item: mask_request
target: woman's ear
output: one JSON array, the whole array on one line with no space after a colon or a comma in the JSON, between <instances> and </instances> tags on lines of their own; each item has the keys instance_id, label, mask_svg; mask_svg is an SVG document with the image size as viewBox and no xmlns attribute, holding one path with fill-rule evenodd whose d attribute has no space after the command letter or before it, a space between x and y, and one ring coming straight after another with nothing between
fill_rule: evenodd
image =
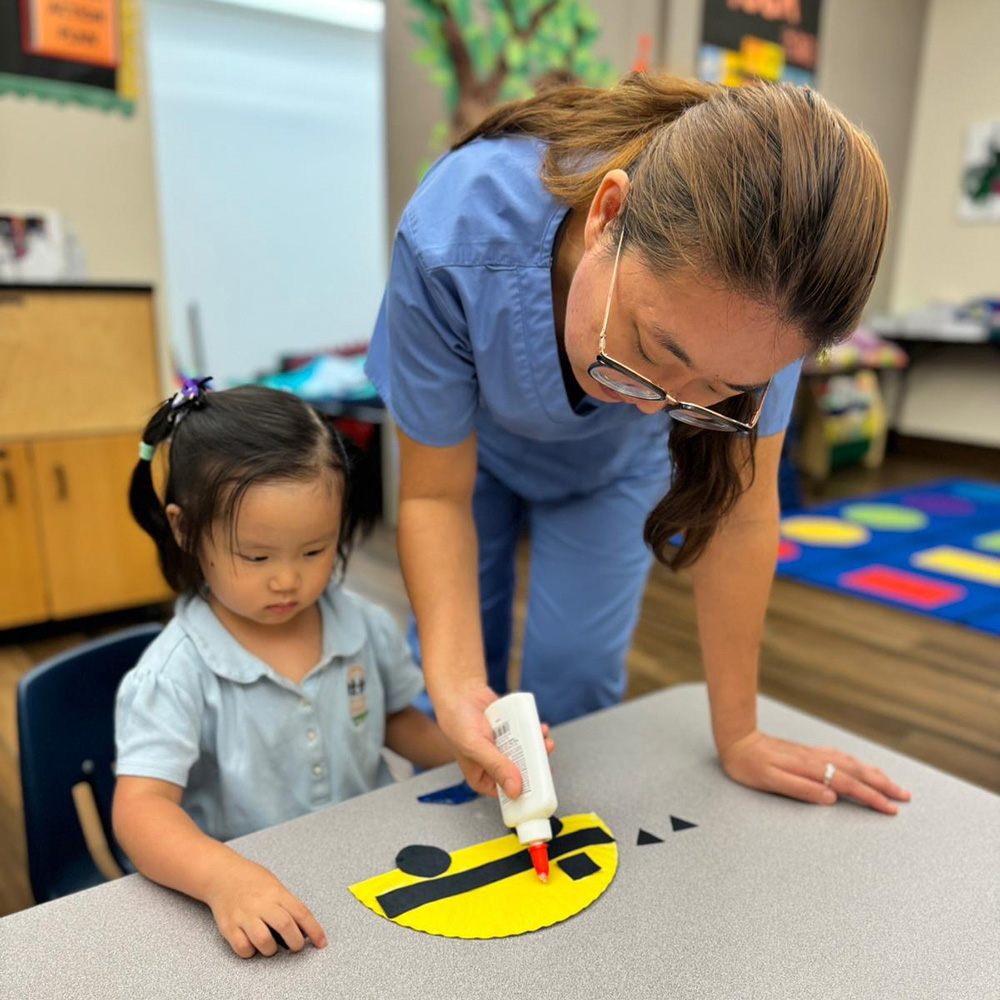
<instances>
[{"instance_id":1,"label":"woman's ear","mask_svg":"<svg viewBox=\"0 0 1000 1000\"><path fill-rule=\"evenodd\" d=\"M607 173L601 183L591 203L584 229L584 249L589 250L600 241L607 227L622 211L630 186L630 180L625 170L615 169Z\"/></svg>"},{"instance_id":2,"label":"woman's ear","mask_svg":"<svg viewBox=\"0 0 1000 1000\"><path fill-rule=\"evenodd\" d=\"M182 510L177 504L171 503L166 506L165 511L173 536L179 548L184 548L184 537L182 529L183 517Z\"/></svg>"}]
</instances>

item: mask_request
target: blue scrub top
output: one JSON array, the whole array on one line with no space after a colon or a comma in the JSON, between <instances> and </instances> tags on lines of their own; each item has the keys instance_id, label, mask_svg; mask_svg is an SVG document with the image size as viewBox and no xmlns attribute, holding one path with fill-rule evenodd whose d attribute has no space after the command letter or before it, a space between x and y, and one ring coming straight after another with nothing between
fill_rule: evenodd
<instances>
[{"instance_id":1,"label":"blue scrub top","mask_svg":"<svg viewBox=\"0 0 1000 1000\"><path fill-rule=\"evenodd\" d=\"M455 445L476 431L479 464L528 501L550 501L588 494L624 477L636 476L669 482L668 413L644 414L634 406L587 400L575 411L568 402L558 355L552 303L551 272L554 239L567 210L538 179L544 145L532 138L479 139L441 158L428 173L405 210L396 234L390 271L365 369L402 431L423 444L440 447ZM775 375L759 424L760 435L776 434L787 426L801 365L798 361Z\"/></svg>"}]
</instances>

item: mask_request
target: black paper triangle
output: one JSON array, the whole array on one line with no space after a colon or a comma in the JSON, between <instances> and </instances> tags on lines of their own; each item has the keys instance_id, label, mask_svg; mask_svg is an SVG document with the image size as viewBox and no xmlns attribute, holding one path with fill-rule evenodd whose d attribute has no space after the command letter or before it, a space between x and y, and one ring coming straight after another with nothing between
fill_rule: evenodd
<instances>
[{"instance_id":1,"label":"black paper triangle","mask_svg":"<svg viewBox=\"0 0 1000 1000\"><path fill-rule=\"evenodd\" d=\"M637 846L659 843L663 843L663 839L640 828L639 831L637 841Z\"/></svg>"},{"instance_id":2,"label":"black paper triangle","mask_svg":"<svg viewBox=\"0 0 1000 1000\"><path fill-rule=\"evenodd\" d=\"M671 815L670 818L673 832L676 832L691 828L695 828L697 824L687 821Z\"/></svg>"}]
</instances>

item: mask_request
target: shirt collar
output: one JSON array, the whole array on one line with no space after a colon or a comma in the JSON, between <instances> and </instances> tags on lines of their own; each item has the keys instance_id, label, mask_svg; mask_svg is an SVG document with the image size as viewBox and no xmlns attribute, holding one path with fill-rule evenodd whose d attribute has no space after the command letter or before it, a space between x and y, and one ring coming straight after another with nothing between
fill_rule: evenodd
<instances>
[{"instance_id":1,"label":"shirt collar","mask_svg":"<svg viewBox=\"0 0 1000 1000\"><path fill-rule=\"evenodd\" d=\"M195 644L206 665L218 676L240 683L249 684L264 676L286 683L270 666L240 645L214 614L206 600L199 596L188 596L177 600L176 619ZM321 656L316 668L324 666L336 658L345 658L357 654L365 644L367 633L364 620L354 600L336 585L331 583L319 599L323 631Z\"/></svg>"}]
</instances>

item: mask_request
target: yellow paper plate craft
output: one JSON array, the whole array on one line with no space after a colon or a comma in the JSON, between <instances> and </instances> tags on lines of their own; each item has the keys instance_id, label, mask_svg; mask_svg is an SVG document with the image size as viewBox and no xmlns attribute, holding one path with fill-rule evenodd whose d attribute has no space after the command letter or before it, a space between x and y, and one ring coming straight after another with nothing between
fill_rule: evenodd
<instances>
[{"instance_id":1,"label":"yellow paper plate craft","mask_svg":"<svg viewBox=\"0 0 1000 1000\"><path fill-rule=\"evenodd\" d=\"M615 875L618 859L617 843L605 823L592 812L552 820L554 837L549 843L550 875L546 884L536 877L528 851L513 834L450 852L434 846L410 845L398 852L395 869L349 887L354 896L373 912L402 926L440 936L476 939L505 937L530 932L558 923L582 911L602 894Z\"/></svg>"}]
</instances>

